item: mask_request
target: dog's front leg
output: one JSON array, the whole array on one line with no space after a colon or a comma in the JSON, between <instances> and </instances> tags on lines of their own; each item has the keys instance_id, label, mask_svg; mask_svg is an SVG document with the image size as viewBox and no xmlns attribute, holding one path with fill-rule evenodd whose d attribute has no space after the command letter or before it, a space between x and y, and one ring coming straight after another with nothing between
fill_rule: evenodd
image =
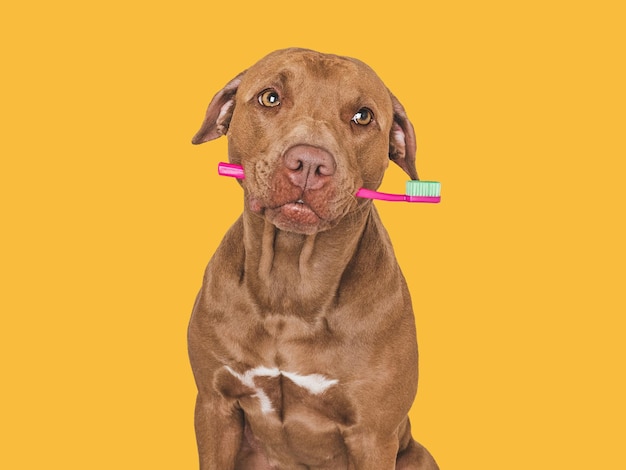
<instances>
[{"instance_id":1,"label":"dog's front leg","mask_svg":"<svg viewBox=\"0 0 626 470\"><path fill-rule=\"evenodd\" d=\"M196 402L195 417L195 425L200 464L200 470L234 470L237 455L240 449L243 435L243 424L242 411L220 398L209 397L199 394Z\"/></svg>"}]
</instances>

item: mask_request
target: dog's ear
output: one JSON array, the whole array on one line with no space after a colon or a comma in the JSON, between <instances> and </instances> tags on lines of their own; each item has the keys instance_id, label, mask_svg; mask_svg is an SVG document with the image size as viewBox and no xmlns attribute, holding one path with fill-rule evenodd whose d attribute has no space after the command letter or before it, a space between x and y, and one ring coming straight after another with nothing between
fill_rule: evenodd
<instances>
[{"instance_id":1,"label":"dog's ear","mask_svg":"<svg viewBox=\"0 0 626 470\"><path fill-rule=\"evenodd\" d=\"M405 112L404 108L394 95L390 92L393 105L393 114L394 119L390 133L389 146L389 158L399 166L409 175L412 180L419 180L415 164L416 152L416 139L414 129Z\"/></svg>"},{"instance_id":2,"label":"dog's ear","mask_svg":"<svg viewBox=\"0 0 626 470\"><path fill-rule=\"evenodd\" d=\"M235 105L235 96L242 79L246 71L244 71L231 80L228 84L213 97L207 109L205 118L200 129L192 139L192 144L200 144L217 138L225 134L228 129Z\"/></svg>"}]
</instances>

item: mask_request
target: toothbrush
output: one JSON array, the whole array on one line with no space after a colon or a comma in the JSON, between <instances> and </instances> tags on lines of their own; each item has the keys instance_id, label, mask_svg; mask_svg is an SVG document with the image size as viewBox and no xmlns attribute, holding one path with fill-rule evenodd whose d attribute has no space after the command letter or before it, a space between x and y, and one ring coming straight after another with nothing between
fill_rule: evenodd
<instances>
[{"instance_id":1,"label":"toothbrush","mask_svg":"<svg viewBox=\"0 0 626 470\"><path fill-rule=\"evenodd\" d=\"M440 203L440 182L428 181L411 180L406 182L406 194L393 194L380 192L364 188L360 188L355 194L357 197L387 201L415 202L430 203ZM222 162L218 164L218 175L232 177L238 179L245 179L244 171L242 166L234 164Z\"/></svg>"}]
</instances>

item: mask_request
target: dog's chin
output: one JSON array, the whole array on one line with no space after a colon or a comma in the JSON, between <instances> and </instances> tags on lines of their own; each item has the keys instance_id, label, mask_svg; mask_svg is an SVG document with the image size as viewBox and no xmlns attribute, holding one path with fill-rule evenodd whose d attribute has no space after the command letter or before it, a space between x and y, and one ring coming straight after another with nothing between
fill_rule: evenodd
<instances>
[{"instance_id":1,"label":"dog's chin","mask_svg":"<svg viewBox=\"0 0 626 470\"><path fill-rule=\"evenodd\" d=\"M320 217L309 205L299 202L290 202L275 208L269 208L265 209L264 214L267 220L281 230L300 234L309 235L325 230L331 227L332 223Z\"/></svg>"}]
</instances>

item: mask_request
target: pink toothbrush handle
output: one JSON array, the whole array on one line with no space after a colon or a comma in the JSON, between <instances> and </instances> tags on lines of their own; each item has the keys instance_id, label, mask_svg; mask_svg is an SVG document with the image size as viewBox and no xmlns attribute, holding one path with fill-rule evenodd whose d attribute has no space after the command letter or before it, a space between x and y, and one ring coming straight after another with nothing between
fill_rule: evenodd
<instances>
[{"instance_id":1,"label":"pink toothbrush handle","mask_svg":"<svg viewBox=\"0 0 626 470\"><path fill-rule=\"evenodd\" d=\"M400 194L394 194L384 193L364 188L362 188L357 191L356 196L357 197L387 201L407 201L407 196Z\"/></svg>"},{"instance_id":2,"label":"pink toothbrush handle","mask_svg":"<svg viewBox=\"0 0 626 470\"><path fill-rule=\"evenodd\" d=\"M218 165L218 175L224 176L233 177L237 179L245 179L244 171L241 165L232 164L228 163L220 162Z\"/></svg>"},{"instance_id":3,"label":"pink toothbrush handle","mask_svg":"<svg viewBox=\"0 0 626 470\"><path fill-rule=\"evenodd\" d=\"M423 203L438 203L442 200L440 196L405 196L405 200L408 202Z\"/></svg>"}]
</instances>

